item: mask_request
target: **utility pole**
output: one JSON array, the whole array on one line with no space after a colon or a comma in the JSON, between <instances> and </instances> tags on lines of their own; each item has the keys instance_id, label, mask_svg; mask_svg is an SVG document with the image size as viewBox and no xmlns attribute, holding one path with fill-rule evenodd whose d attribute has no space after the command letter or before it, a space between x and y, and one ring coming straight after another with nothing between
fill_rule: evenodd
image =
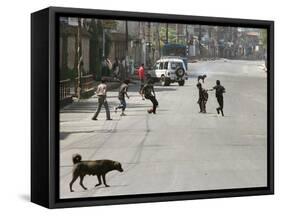
<instances>
[{"instance_id":1,"label":"utility pole","mask_svg":"<svg viewBox=\"0 0 281 216\"><path fill-rule=\"evenodd\" d=\"M185 25L185 40L186 44L185 42L187 49L187 54L189 58L190 49L189 51L190 48L189 45L189 38L188 25Z\"/></svg>"},{"instance_id":2,"label":"utility pole","mask_svg":"<svg viewBox=\"0 0 281 216\"><path fill-rule=\"evenodd\" d=\"M81 81L81 75L82 71L81 71L83 63L82 58L81 36L81 18L78 18L78 22L77 37L77 55L78 59L77 70L78 74L77 85L77 96L79 100L81 97L82 84Z\"/></svg>"},{"instance_id":3,"label":"utility pole","mask_svg":"<svg viewBox=\"0 0 281 216\"><path fill-rule=\"evenodd\" d=\"M176 44L180 43L179 42L179 33L178 24L176 24Z\"/></svg>"},{"instance_id":4,"label":"utility pole","mask_svg":"<svg viewBox=\"0 0 281 216\"><path fill-rule=\"evenodd\" d=\"M148 27L147 38L148 44L147 42L148 48L148 56L147 54L148 58L148 64L150 67L151 63L151 24L150 22L146 23L149 25L147 25Z\"/></svg>"},{"instance_id":5,"label":"utility pole","mask_svg":"<svg viewBox=\"0 0 281 216\"><path fill-rule=\"evenodd\" d=\"M168 44L169 43L168 34L168 23L166 23L166 43Z\"/></svg>"},{"instance_id":6,"label":"utility pole","mask_svg":"<svg viewBox=\"0 0 281 216\"><path fill-rule=\"evenodd\" d=\"M102 57L105 57L105 29L103 26L103 32L102 39L103 37L102 42Z\"/></svg>"},{"instance_id":7,"label":"utility pole","mask_svg":"<svg viewBox=\"0 0 281 216\"><path fill-rule=\"evenodd\" d=\"M212 39L211 26L208 26L208 57L211 58L212 57L211 52L211 43L210 42Z\"/></svg>"},{"instance_id":8,"label":"utility pole","mask_svg":"<svg viewBox=\"0 0 281 216\"><path fill-rule=\"evenodd\" d=\"M156 26L157 41L158 54L158 58L161 57L160 42L160 36L159 29L160 23L157 23Z\"/></svg>"},{"instance_id":9,"label":"utility pole","mask_svg":"<svg viewBox=\"0 0 281 216\"><path fill-rule=\"evenodd\" d=\"M127 79L128 75L128 22L126 19L125 24L125 79Z\"/></svg>"},{"instance_id":10,"label":"utility pole","mask_svg":"<svg viewBox=\"0 0 281 216\"><path fill-rule=\"evenodd\" d=\"M185 42L186 40L186 45L188 45L189 41L189 34L188 29L188 25L185 25L185 40L186 38Z\"/></svg>"},{"instance_id":11,"label":"utility pole","mask_svg":"<svg viewBox=\"0 0 281 216\"><path fill-rule=\"evenodd\" d=\"M142 41L141 39L142 43L142 48L143 58L143 62L142 62L146 68L146 47L145 32L145 24L146 23L142 22Z\"/></svg>"},{"instance_id":12,"label":"utility pole","mask_svg":"<svg viewBox=\"0 0 281 216\"><path fill-rule=\"evenodd\" d=\"M199 25L199 35L198 39L199 43L199 57L201 60L202 54L202 44L201 46L202 32L201 25Z\"/></svg>"}]
</instances>

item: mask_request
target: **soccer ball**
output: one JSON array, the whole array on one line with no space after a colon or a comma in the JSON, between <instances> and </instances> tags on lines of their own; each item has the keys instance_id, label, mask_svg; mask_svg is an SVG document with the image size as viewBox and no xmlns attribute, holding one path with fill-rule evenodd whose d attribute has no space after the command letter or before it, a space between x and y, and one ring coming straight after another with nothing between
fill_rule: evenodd
<instances>
[{"instance_id":1,"label":"soccer ball","mask_svg":"<svg viewBox=\"0 0 281 216\"><path fill-rule=\"evenodd\" d=\"M153 109L151 108L146 111L150 114L153 112Z\"/></svg>"}]
</instances>

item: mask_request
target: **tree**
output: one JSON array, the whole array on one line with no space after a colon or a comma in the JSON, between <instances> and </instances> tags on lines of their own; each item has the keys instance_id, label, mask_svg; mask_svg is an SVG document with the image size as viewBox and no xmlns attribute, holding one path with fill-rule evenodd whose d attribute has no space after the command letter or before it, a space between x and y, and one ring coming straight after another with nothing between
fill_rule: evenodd
<instances>
[{"instance_id":1,"label":"tree","mask_svg":"<svg viewBox=\"0 0 281 216\"><path fill-rule=\"evenodd\" d=\"M176 33L174 29L169 28L168 32L167 29L167 27L160 27L160 30L159 35L160 33L161 46L162 46L167 43L172 43L174 42L175 44L176 38Z\"/></svg>"},{"instance_id":2,"label":"tree","mask_svg":"<svg viewBox=\"0 0 281 216\"><path fill-rule=\"evenodd\" d=\"M91 19L91 20L87 28L89 33L90 33L90 70L93 74L96 80L100 80L101 78L101 59L102 61L101 54L101 48L102 50L101 43L101 38L102 30L101 25L99 21L95 19Z\"/></svg>"},{"instance_id":3,"label":"tree","mask_svg":"<svg viewBox=\"0 0 281 216\"><path fill-rule=\"evenodd\" d=\"M116 28L116 21L108 20L104 21L97 19L91 19L84 23L86 28L90 35L90 63L89 63L91 73L93 74L96 80L100 80L102 75L101 72L101 64L103 55L103 51L105 56L108 56L110 52L111 46L111 37L109 33L105 32L104 38L103 38L103 34L105 29L110 30L110 28ZM105 45L103 48L103 39L105 40Z\"/></svg>"},{"instance_id":4,"label":"tree","mask_svg":"<svg viewBox=\"0 0 281 216\"><path fill-rule=\"evenodd\" d=\"M262 44L264 49L263 50L263 57L265 62L265 66L267 69L267 30L265 29L261 29L260 38Z\"/></svg>"},{"instance_id":5,"label":"tree","mask_svg":"<svg viewBox=\"0 0 281 216\"><path fill-rule=\"evenodd\" d=\"M127 79L128 73L128 61L127 63L128 59L128 41L129 43L128 34L128 22L126 19L125 24L125 77L123 78Z\"/></svg>"},{"instance_id":6,"label":"tree","mask_svg":"<svg viewBox=\"0 0 281 216\"><path fill-rule=\"evenodd\" d=\"M154 25L155 29L154 36L155 40L152 41L152 46L156 48L154 49L157 50L158 54L159 55L153 57L159 58L161 55L160 37L160 23L157 23ZM153 60L155 60L154 58Z\"/></svg>"}]
</instances>

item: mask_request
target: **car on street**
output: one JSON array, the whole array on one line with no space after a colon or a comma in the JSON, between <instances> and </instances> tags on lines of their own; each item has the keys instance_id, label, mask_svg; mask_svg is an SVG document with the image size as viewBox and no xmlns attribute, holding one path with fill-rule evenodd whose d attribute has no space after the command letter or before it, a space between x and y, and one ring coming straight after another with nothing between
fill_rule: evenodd
<instances>
[{"instance_id":1,"label":"car on street","mask_svg":"<svg viewBox=\"0 0 281 216\"><path fill-rule=\"evenodd\" d=\"M162 86L169 86L171 83L178 82L179 86L183 86L188 78L187 73L187 69L184 62L182 58L173 56L171 57L165 56L167 57L162 57L161 59L157 60L152 69L148 73L150 77L157 81L160 81Z\"/></svg>"}]
</instances>

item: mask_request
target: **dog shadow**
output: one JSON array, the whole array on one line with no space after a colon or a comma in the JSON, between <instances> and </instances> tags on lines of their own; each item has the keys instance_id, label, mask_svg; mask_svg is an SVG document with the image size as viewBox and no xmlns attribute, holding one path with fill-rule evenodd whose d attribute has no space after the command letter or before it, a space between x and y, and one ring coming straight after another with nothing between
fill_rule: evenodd
<instances>
[{"instance_id":1,"label":"dog shadow","mask_svg":"<svg viewBox=\"0 0 281 216\"><path fill-rule=\"evenodd\" d=\"M110 190L110 188L120 188L130 186L127 184L123 184L125 185L110 185L110 187L101 186L90 188L87 189L89 190L79 190L81 191L77 190L74 190L74 194L76 192L82 193L80 192L84 193L91 192L95 192L101 190L108 190L106 189Z\"/></svg>"},{"instance_id":2,"label":"dog shadow","mask_svg":"<svg viewBox=\"0 0 281 216\"><path fill-rule=\"evenodd\" d=\"M110 185L110 187L100 186L92 188L93 189L90 189L94 191L103 189L118 188L130 186L127 184L123 184L125 185Z\"/></svg>"}]
</instances>

